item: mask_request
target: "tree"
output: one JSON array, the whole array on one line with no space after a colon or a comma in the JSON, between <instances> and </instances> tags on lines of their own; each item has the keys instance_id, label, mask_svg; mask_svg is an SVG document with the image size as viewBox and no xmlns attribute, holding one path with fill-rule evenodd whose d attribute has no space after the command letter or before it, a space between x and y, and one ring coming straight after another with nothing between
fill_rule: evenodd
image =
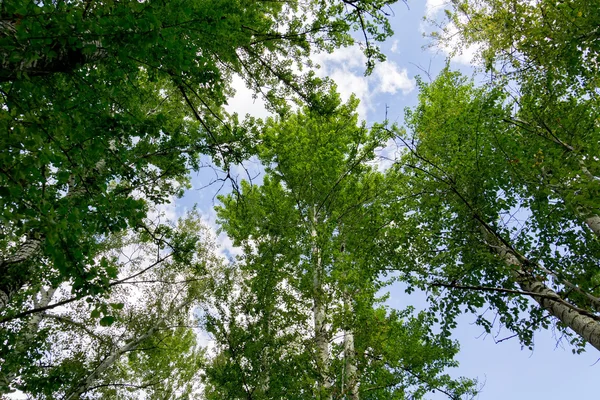
<instances>
[{"instance_id":1,"label":"tree","mask_svg":"<svg viewBox=\"0 0 600 400\"><path fill-rule=\"evenodd\" d=\"M464 44L478 43L483 47L480 57L485 63L486 69L500 76L492 83L511 91L508 79L516 81L516 88L512 89L516 111L507 121L523 134L523 148L529 148L530 152L523 155L530 159L544 157L543 173L548 181L548 189L565 201L596 234L600 236L600 220L598 208L593 200L597 174L594 155L598 153L597 133L598 125L598 72L595 66L600 60L600 49L597 38L600 13L593 2L579 1L565 3L546 1L532 3L483 1L457 3L451 18L458 27ZM569 166L562 165L563 159Z\"/></svg>"},{"instance_id":2,"label":"tree","mask_svg":"<svg viewBox=\"0 0 600 400\"><path fill-rule=\"evenodd\" d=\"M507 317L507 306L498 298L492 302L503 316L503 323L514 329L525 343L531 344L532 328L549 325L543 309L576 332L579 347L581 337L597 348L600 344L598 317L597 266L600 211L595 200L598 189L598 75L596 65L600 57L597 38L600 15L594 3L582 0L573 2L469 0L452 2L445 30L433 36L450 46L448 34L457 29L458 50L469 45L477 45L480 69L491 75L486 88L475 89L463 79L446 72L433 84L425 87L418 109L409 115L409 126L413 132L419 179L436 180L451 192L432 209L444 208L457 201L470 209L461 214L443 217L434 230L441 232L463 229L475 236L453 234L458 249L452 251L456 267L450 267L450 260L438 263L447 265L444 285L457 288L457 281L470 271L461 259L474 257L465 254L467 242L478 242L491 250L504 266L488 270L486 279L477 273L471 280L474 289L513 292L515 283L521 292L542 294L532 298L541 305L523 320L517 310L527 308L527 302L517 307ZM449 151L444 141L459 145L452 157L439 157ZM517 216L526 221L521 224L510 218L518 210ZM478 220L468 227L462 226L468 218ZM471 304L482 304L480 298Z\"/></svg>"},{"instance_id":3,"label":"tree","mask_svg":"<svg viewBox=\"0 0 600 400\"><path fill-rule=\"evenodd\" d=\"M241 193L220 197L222 205L216 209L224 231L244 250L237 285L235 278L217 301L228 305L206 310L207 327L214 335L219 352L207 372L209 398L298 398L338 399L422 397L428 391L439 390L454 398L473 393L473 381L453 381L442 370L455 364L456 345L444 336L432 334L431 321L423 314L413 315L412 310L392 311L382 305L377 292L386 285L382 275L388 265L378 248L385 239L390 222L386 213L389 184L373 165L374 151L389 137L381 127L368 128L357 123L356 100L340 106L338 95L331 93L321 101L329 112L307 108L298 113L267 121L257 153L267 171L261 186L242 182Z\"/></svg>"},{"instance_id":4,"label":"tree","mask_svg":"<svg viewBox=\"0 0 600 400\"><path fill-rule=\"evenodd\" d=\"M460 48L474 44L480 46L479 59L487 71L493 71L494 75L508 75L520 84L527 82L548 83L560 84L558 90L569 87L575 92L582 91L592 94L599 85L596 65L599 60L600 48L598 44L598 25L600 14L594 2L587 0L578 0L566 2L559 2L543 0L534 2L485 0L460 0L452 2L452 8L447 13L449 20L458 30L458 44ZM449 39L442 30L433 36L443 41ZM552 87L547 85L546 90L553 91Z\"/></svg>"},{"instance_id":5,"label":"tree","mask_svg":"<svg viewBox=\"0 0 600 400\"><path fill-rule=\"evenodd\" d=\"M221 261L214 254L214 245L209 232L194 212L173 225L159 224L149 231L124 233L111 238L112 247L103 253L120 272L120 276L109 283L110 291L99 296L72 297L67 286L46 289L30 300L37 311L31 313L31 305L25 304L21 315L3 318L0 355L2 366L0 394L18 390L35 399L50 399L111 398L188 399L198 395L201 369L204 362L204 350L198 345L192 311L207 295L209 277L219 270Z\"/></svg>"},{"instance_id":6,"label":"tree","mask_svg":"<svg viewBox=\"0 0 600 400\"><path fill-rule=\"evenodd\" d=\"M98 257L105 235L141 225L149 205L159 204L183 192L189 168L197 168L200 155L208 154L227 170L229 164L244 159L248 142L252 141L252 119L242 122L222 111L228 95L232 95L231 76L238 73L249 86L269 98L275 109L283 105L279 100L291 93L309 101L320 84L310 73L302 75L293 68L303 69L312 51L329 51L352 43L351 30L360 29L364 31L369 64L383 57L374 44L391 34L385 13L389 0L282 2L230 1L136 1L102 2L80 1L40 3L24 0L2 3L0 7L0 90L4 101L0 111L0 209L0 310L5 315L22 306L22 301L43 285L54 287L68 281L76 294L87 295L107 290L107 284L114 276L107 263Z\"/></svg>"},{"instance_id":7,"label":"tree","mask_svg":"<svg viewBox=\"0 0 600 400\"><path fill-rule=\"evenodd\" d=\"M411 132L402 138L410 151L397 167L397 171L408 175L410 190L420 193L414 204L415 213L402 220L425 238L410 248L420 265L405 264L406 272L420 285L431 288L438 308L451 322L463 305L473 312L488 302L498 313L500 323L516 333L525 345L532 346L533 332L539 327L548 328L550 318L557 322L557 329L572 341L577 351L583 350L585 341L600 350L600 318L598 314L598 265L600 246L592 221L597 212L592 200L598 184L591 171L597 171L597 160L588 152L587 142L592 149L597 145L598 129L586 118L597 118L595 109L582 110L589 99L557 99L552 110L562 110L560 125L564 129L553 134L552 128L542 131L526 122L535 98L510 99L503 87L477 87L459 74L446 70L431 84L421 83L419 107L407 113L407 125ZM479 314L478 321L490 333L492 321ZM568 132L570 143L577 143L577 152L565 149ZM448 289L439 303L440 288Z\"/></svg>"}]
</instances>

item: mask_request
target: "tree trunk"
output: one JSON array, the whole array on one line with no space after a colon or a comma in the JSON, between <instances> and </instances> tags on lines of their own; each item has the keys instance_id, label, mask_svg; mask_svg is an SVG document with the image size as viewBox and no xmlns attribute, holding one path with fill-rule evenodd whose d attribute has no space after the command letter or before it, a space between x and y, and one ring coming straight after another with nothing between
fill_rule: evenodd
<instances>
[{"instance_id":1,"label":"tree trunk","mask_svg":"<svg viewBox=\"0 0 600 400\"><path fill-rule=\"evenodd\" d=\"M37 255L41 253L44 236L38 231L30 235L19 247L15 254L4 260L0 260L0 312L2 312L9 303L13 296L24 286L30 282L30 278L34 271L35 266L29 262ZM89 194L87 187L81 183L79 184L69 183L68 191L64 198L71 199L81 198ZM99 160L89 175L93 180L102 173L105 169L106 164L104 160Z\"/></svg>"},{"instance_id":2,"label":"tree trunk","mask_svg":"<svg viewBox=\"0 0 600 400\"><path fill-rule=\"evenodd\" d=\"M330 389L331 385L329 377L329 342L327 332L327 325L323 292L322 275L322 261L319 248L317 242L317 235L316 226L317 220L315 210L313 210L311 233L312 242L313 286L313 311L314 329L317 357L317 366L320 377L318 384L317 391L320 399L331 399Z\"/></svg>"},{"instance_id":3,"label":"tree trunk","mask_svg":"<svg viewBox=\"0 0 600 400\"><path fill-rule=\"evenodd\" d=\"M590 229L596 234L596 236L600 237L600 216L596 215L592 215L594 216L588 217L585 221L585 222Z\"/></svg>"},{"instance_id":4,"label":"tree trunk","mask_svg":"<svg viewBox=\"0 0 600 400\"><path fill-rule=\"evenodd\" d=\"M124 346L116 349L109 354L80 384L76 386L74 390L64 399L67 400L72 400L79 399L81 395L88 391L90 387L92 387L101 374L111 366L124 354L134 349L145 340L153 335L159 328L159 324L157 323L149 329L142 335L136 339L131 341Z\"/></svg>"},{"instance_id":5,"label":"tree trunk","mask_svg":"<svg viewBox=\"0 0 600 400\"><path fill-rule=\"evenodd\" d=\"M39 329L39 326L44 316L44 313L36 313L31 317L22 331L23 335L15 345L12 351L12 355L20 353L24 353L30 351L29 347L29 343L33 342ZM39 300L34 297L34 308L47 307L56 290L56 288L51 287L47 290L42 288L39 293ZM16 371L10 371L5 374L0 371L0 394L10 393L11 391L10 385L17 376L18 375Z\"/></svg>"},{"instance_id":6,"label":"tree trunk","mask_svg":"<svg viewBox=\"0 0 600 400\"><path fill-rule=\"evenodd\" d=\"M4 310L9 303L14 294L19 291L26 282L26 278L30 275L31 266L27 266L27 262L37 255L41 249L42 239L38 237L29 237L19 247L16 253L4 260L0 261L0 274L1 278L0 285L0 312Z\"/></svg>"},{"instance_id":7,"label":"tree trunk","mask_svg":"<svg viewBox=\"0 0 600 400\"><path fill-rule=\"evenodd\" d=\"M145 340L149 338L159 330L164 327L166 319L180 311L190 303L185 301L178 306L170 311L163 317L155 320L155 323L140 336L136 338L131 338L124 346L116 348L105 357L95 369L72 390L69 394L64 397L64 400L74 400L78 399L92 387L103 373L115 363L119 360L122 355L134 350Z\"/></svg>"},{"instance_id":8,"label":"tree trunk","mask_svg":"<svg viewBox=\"0 0 600 400\"><path fill-rule=\"evenodd\" d=\"M345 375L343 379L347 387L346 391L348 394L347 398L351 400L359 400L358 381L356 362L356 356L354 344L354 335L352 329L348 327L345 327L344 332L344 348L345 370ZM347 292L344 296L345 309L353 312L351 303Z\"/></svg>"},{"instance_id":9,"label":"tree trunk","mask_svg":"<svg viewBox=\"0 0 600 400\"><path fill-rule=\"evenodd\" d=\"M504 244L499 241L494 234L485 228L484 231L488 245L511 269L513 277L523 291L538 293L543 296L531 296L539 305L560 321L567 326L597 349L600 350L600 322L588 315L586 315L563 299L554 291L532 275L525 272L523 263L515 253Z\"/></svg>"}]
</instances>

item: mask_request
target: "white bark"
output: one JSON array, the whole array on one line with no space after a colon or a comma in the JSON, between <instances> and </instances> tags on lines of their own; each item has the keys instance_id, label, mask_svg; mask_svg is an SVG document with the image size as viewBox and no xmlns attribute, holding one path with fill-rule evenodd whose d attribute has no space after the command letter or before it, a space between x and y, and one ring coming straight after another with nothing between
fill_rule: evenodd
<instances>
[{"instance_id":1,"label":"white bark","mask_svg":"<svg viewBox=\"0 0 600 400\"><path fill-rule=\"evenodd\" d=\"M565 279L556 275L556 274L549 270L538 264L536 267L547 274L555 278L562 284L578 293L579 293L587 298L596 310L600 311L600 299L586 292L581 289L576 285Z\"/></svg>"},{"instance_id":2,"label":"white bark","mask_svg":"<svg viewBox=\"0 0 600 400\"><path fill-rule=\"evenodd\" d=\"M39 326L44 316L44 313L35 313L29 320L22 331L23 335L13 349L13 353L22 353L28 351L28 343L34 340L39 328ZM39 293L39 299L34 297L34 308L44 307L48 306L57 288L50 287L48 290L42 288ZM11 384L17 376L16 371L11 371L7 374L2 374L0 371L0 379L2 382L0 385L0 394L2 394L4 389L9 389Z\"/></svg>"},{"instance_id":3,"label":"white bark","mask_svg":"<svg viewBox=\"0 0 600 400\"><path fill-rule=\"evenodd\" d=\"M596 234L596 236L600 237L600 216L596 215L592 215L594 216L588 217L585 221L585 222L590 229Z\"/></svg>"},{"instance_id":4,"label":"white bark","mask_svg":"<svg viewBox=\"0 0 600 400\"><path fill-rule=\"evenodd\" d=\"M132 338L123 346L116 348L107 355L98 366L67 395L65 396L64 400L74 400L79 399L81 395L87 392L96 382L105 371L121 358L121 356L135 349L144 341L153 335L164 326L167 319L181 310L189 304L188 302L182 302L180 305L170 311L162 318L158 318L151 327L146 330L143 334L136 338Z\"/></svg>"},{"instance_id":5,"label":"white bark","mask_svg":"<svg viewBox=\"0 0 600 400\"><path fill-rule=\"evenodd\" d=\"M19 269L17 273L14 274L9 270L18 264L23 264L32 259L41 252L42 245L44 237L38 232L26 239L19 247L16 253L10 257L4 260L0 260L0 276L2 280L0 284L0 312L8 305L13 295L19 291L23 286L29 282L29 278L32 273L32 266L27 266ZM81 183L75 186L74 182L70 182L68 187L68 191L65 198L76 198L88 195L88 191L85 185ZM97 162L90 176L99 174L105 169L106 163L103 159Z\"/></svg>"},{"instance_id":6,"label":"white bark","mask_svg":"<svg viewBox=\"0 0 600 400\"><path fill-rule=\"evenodd\" d=\"M39 293L39 301L36 297L34 300L34 308L40 308L48 306L53 296L56 291L56 288L51 287L46 291L43 287ZM36 332L43 317L45 313L35 313L31 318L28 324L28 333L30 334L34 331Z\"/></svg>"},{"instance_id":7,"label":"white bark","mask_svg":"<svg viewBox=\"0 0 600 400\"><path fill-rule=\"evenodd\" d=\"M95 368L93 372L86 377L64 400L72 400L79 399L81 395L88 391L90 387L92 387L101 374L114 364L122 355L134 349L145 340L153 335L157 331L159 327L158 325L154 325L141 336L125 345L114 350Z\"/></svg>"},{"instance_id":8,"label":"white bark","mask_svg":"<svg viewBox=\"0 0 600 400\"><path fill-rule=\"evenodd\" d=\"M35 238L31 237L26 239L24 243L20 244L16 253L4 260L0 261L0 273L2 276L2 283L0 286L0 311L2 311L8 304L14 293L19 290L21 286L20 282L16 282L13 278L13 274L10 270L18 264L23 263L32 258L40 251L42 240L39 238ZM18 274L27 275L27 268L24 272L23 270L18 271Z\"/></svg>"},{"instance_id":9,"label":"white bark","mask_svg":"<svg viewBox=\"0 0 600 400\"><path fill-rule=\"evenodd\" d=\"M28 238L25 242L20 245L16 253L7 259L2 262L2 266L7 266L11 264L15 264L23 262L34 256L36 252L40 249L41 245L41 240L38 238Z\"/></svg>"},{"instance_id":10,"label":"white bark","mask_svg":"<svg viewBox=\"0 0 600 400\"><path fill-rule=\"evenodd\" d=\"M528 292L538 293L542 296L531 296L537 303L555 317L598 350L600 350L600 322L590 316L583 313L576 307L572 306L558 295L557 293L530 274L526 273L523 269L523 264L513 251L503 244L499 243L489 245L511 269L514 278L522 290ZM493 234L488 231L483 233L490 238Z\"/></svg>"},{"instance_id":11,"label":"white bark","mask_svg":"<svg viewBox=\"0 0 600 400\"><path fill-rule=\"evenodd\" d=\"M321 256L317 241L317 236L316 225L317 219L313 209L311 233L312 245L313 283L313 313L314 329L317 357L317 365L320 376L320 381L318 384L318 393L328 393L331 385L329 377L329 342L327 332L327 325L325 307L323 296L323 288L322 277L323 269ZM327 394L326 399L331 399L331 395Z\"/></svg>"},{"instance_id":12,"label":"white bark","mask_svg":"<svg viewBox=\"0 0 600 400\"><path fill-rule=\"evenodd\" d=\"M347 397L351 400L359 400L358 381L358 376L356 364L356 356L354 344L354 336L353 332L350 328L346 327L344 331L344 351L345 371L345 375L343 378L347 388L346 393L348 393ZM352 308L347 293L344 300L346 307L346 309L352 312Z\"/></svg>"}]
</instances>

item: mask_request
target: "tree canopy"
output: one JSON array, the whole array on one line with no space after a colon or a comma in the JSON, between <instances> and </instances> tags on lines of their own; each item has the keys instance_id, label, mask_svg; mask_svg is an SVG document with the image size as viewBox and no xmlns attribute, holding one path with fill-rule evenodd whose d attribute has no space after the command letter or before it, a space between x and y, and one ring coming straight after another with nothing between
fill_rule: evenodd
<instances>
[{"instance_id":1,"label":"tree canopy","mask_svg":"<svg viewBox=\"0 0 600 400\"><path fill-rule=\"evenodd\" d=\"M314 55L361 43L367 75L385 57L377 45L393 35L388 18L393 0L225 1L221 0L159 1L14 1L0 5L0 396L18 390L35 399L147 398L152 399L417 399L438 391L451 399L472 398L478 391L477 380L453 376L459 345L452 337L459 315L470 311L488 334L497 323L531 349L536 330L554 328L580 353L588 343L600 351L600 193L599 9L593 1L456 0L449 5L445 28L432 37L446 46L477 47L475 80L447 67L428 82L418 77L418 105L406 110L403 126L358 121L356 98L343 103L332 81L315 75ZM166 221L157 209L183 195L190 186L190 176L207 158L231 179L230 169L254 156L265 172L260 183L244 181L218 198L217 223L242 254L234 259L221 258L210 229L195 209L174 221ZM265 121L226 112L236 76L257 96L263 97L272 116ZM393 140L400 146L392 163L381 164L377 152ZM385 301L392 282L400 283L402 306L395 310ZM428 300L415 311L410 294L424 290Z\"/></svg>"},{"instance_id":2,"label":"tree canopy","mask_svg":"<svg viewBox=\"0 0 600 400\"><path fill-rule=\"evenodd\" d=\"M269 99L276 110L283 106L282 99L292 93L309 102L322 83L304 68L310 64L309 55L318 50L327 51L353 43L351 31L362 30L368 42L365 48L369 64L383 57L374 43L391 35L384 9L391 1L369 0L355 2L329 1L290 2L222 1L163 2L159 1L91 2L86 1L38 3L26 0L1 4L0 11L1 90L4 105L0 111L2 138L0 189L2 205L1 224L0 296L2 309L18 299L15 295L35 291L39 284L68 281L76 292L91 293L105 290L112 271L96 257L104 235L140 225L149 204L159 204L183 193L189 170L197 168L200 155L211 155L222 167L244 159L253 136L253 119L240 122L236 116L229 116L222 108L231 92L231 76L238 74L249 86Z\"/></svg>"},{"instance_id":3,"label":"tree canopy","mask_svg":"<svg viewBox=\"0 0 600 400\"><path fill-rule=\"evenodd\" d=\"M448 249L444 255L428 258L426 271L435 271L431 284L450 289L445 315L454 315L459 312L458 303L473 309L489 303L499 312L501 324L513 330L525 344L531 346L533 333L537 327L547 328L553 320L581 352L586 341L596 348L600 346L598 307L598 257L599 213L597 201L599 112L597 70L598 51L596 38L599 14L592 2L532 2L483 0L456 2L448 13L449 21L447 33L457 28L460 46L477 45L481 70L491 74L487 85L477 87L466 78L447 69L430 84L422 83L419 105L406 114L408 133L401 136L411 150L400 169L415 176L415 185L427 194L420 197L415 223L425 227L431 239L426 255L434 248ZM489 330L493 321L480 317L479 322ZM442 41L450 39L442 32L436 37Z\"/></svg>"},{"instance_id":4,"label":"tree canopy","mask_svg":"<svg viewBox=\"0 0 600 400\"><path fill-rule=\"evenodd\" d=\"M220 198L223 204L217 210L224 230L244 251L239 299L207 320L209 328L214 333L221 352L209 372L211 392L216 398L261 398L374 399L421 398L429 391L441 390L454 399L473 394L473 381L453 380L442 372L445 367L455 366L456 344L441 335L435 335L426 314L412 314L412 309L394 310L382 306L379 291L386 285L383 276L392 264L386 257L386 236L391 222L386 209L391 199L390 183L371 163L375 157L374 150L388 139L387 131L378 126L368 129L357 121L355 99L346 104L338 105L328 114L309 109L266 123L258 153L267 170L262 186L254 186L243 182L241 193ZM328 99L334 107L339 101L334 93Z\"/></svg>"},{"instance_id":5,"label":"tree canopy","mask_svg":"<svg viewBox=\"0 0 600 400\"><path fill-rule=\"evenodd\" d=\"M566 163L555 143L543 138L530 138L538 143L533 149L528 137L531 133L520 125L516 125L504 93L496 89L477 88L460 74L446 71L430 84L421 84L420 106L406 115L411 133L402 140L415 144L398 167L405 174L411 175L411 189L420 193L413 208L418 211L409 218L427 240L417 242L424 247L412 246L420 265L407 265L407 274L418 273L430 286L439 287L432 291L442 315L451 319L461 312L461 304L474 311L486 304L491 304L499 312L501 324L515 331L526 345L532 345L532 336L537 327L549 327L548 315L557 318L559 329L570 328L577 334L572 341L581 344L581 338L598 348L597 286L598 242L594 231L588 227L580 212L563 196L576 190L563 180L560 191L547 182L546 170L559 176L573 173L572 166ZM491 320L480 317L479 322L490 332ZM447 293L446 301L439 302L440 287ZM536 302L527 301L527 295Z\"/></svg>"}]
</instances>

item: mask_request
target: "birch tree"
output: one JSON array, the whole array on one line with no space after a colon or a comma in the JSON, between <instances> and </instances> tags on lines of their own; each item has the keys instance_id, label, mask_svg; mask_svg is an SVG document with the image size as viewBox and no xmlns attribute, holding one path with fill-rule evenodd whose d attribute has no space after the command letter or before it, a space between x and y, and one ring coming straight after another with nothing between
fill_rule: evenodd
<instances>
[{"instance_id":1,"label":"birch tree","mask_svg":"<svg viewBox=\"0 0 600 400\"><path fill-rule=\"evenodd\" d=\"M409 133L402 138L413 154L399 170L415 175L415 185L426 192L417 206L427 222L420 226L435 233L425 233L432 241L424 258L422 273L432 273L428 280L453 292L449 297L473 310L488 302L498 311L500 323L511 329L530 347L535 328L547 328L552 320L575 346L574 351L583 350L583 340L599 349L598 286L598 171L598 40L599 13L595 4L585 0L569 2L466 0L452 3L446 13L445 28L433 34L434 38L458 51L473 44L479 72L485 72L485 85L479 88L457 74L444 71L432 84L423 84L419 106L407 114ZM480 315L479 320L489 332L493 321ZM454 316L459 310L447 302L447 315ZM438 254L444 248L448 254Z\"/></svg>"},{"instance_id":2,"label":"birch tree","mask_svg":"<svg viewBox=\"0 0 600 400\"><path fill-rule=\"evenodd\" d=\"M65 285L45 290L31 299L35 313L26 303L21 314L3 318L1 327L2 393L18 390L35 399L130 398L160 398L187 399L198 395L204 354L197 340L197 324L191 313L193 308L202 303L211 274L219 269L220 261L214 254L214 243L209 232L197 215L192 214L180 220L176 227L163 223L141 232L132 232L112 238L112 247L104 253L120 270L120 275L109 283L110 292L99 296L74 296Z\"/></svg>"},{"instance_id":3,"label":"birch tree","mask_svg":"<svg viewBox=\"0 0 600 400\"><path fill-rule=\"evenodd\" d=\"M383 306L379 293L386 281L382 274L387 264L378 248L385 238L390 222L385 211L389 200L389 184L372 164L375 149L388 138L386 131L378 127L370 129L356 120L356 99L341 105L336 94L321 99L330 112L306 108L299 113L268 121L261 136L257 155L265 165L266 174L260 187L243 181L240 194L221 197L217 212L224 230L245 253L239 260L242 277L238 299L231 299L229 308L207 310L209 331L213 332L219 352L207 374L209 394L215 398L299 398L338 399L422 397L427 391L440 390L455 398L473 393L472 381L454 381L442 372L455 364L456 343L432 333L430 320L424 315L414 315L410 310L394 311Z\"/></svg>"},{"instance_id":4,"label":"birch tree","mask_svg":"<svg viewBox=\"0 0 600 400\"><path fill-rule=\"evenodd\" d=\"M283 97L311 101L321 82L303 71L313 51L328 51L354 43L350 32L362 29L369 66L383 57L375 43L391 35L385 9L392 1L382 0L298 2L212 1L39 2L21 0L1 3L0 9L0 131L0 264L0 310L4 313L48 282L45 277L67 282L83 295L103 291L111 277L106 264L96 257L103 245L98 240L105 235L140 225L150 206L165 202L185 189L189 169L199 168L201 154L212 156L217 164L227 170L230 164L244 160L248 143L252 141L252 120L240 121L223 110L227 98L232 95L231 78L237 74L258 95L262 95L276 109L285 108Z\"/></svg>"},{"instance_id":5,"label":"birch tree","mask_svg":"<svg viewBox=\"0 0 600 400\"><path fill-rule=\"evenodd\" d=\"M596 235L600 234L597 204L593 200L597 187L598 175L594 157L598 154L599 75L597 66L600 59L600 49L597 38L600 16L594 2L582 0L566 3L543 1L532 3L513 1L503 4L493 1L458 2L451 17L459 29L462 43L479 45L483 48L479 55L488 71L497 76L491 83L514 96L515 111L504 120L522 135L521 158L537 159L536 167L541 167L538 185L532 185L531 196L546 181L546 190L562 200ZM510 87L509 79L517 84Z\"/></svg>"},{"instance_id":6,"label":"birch tree","mask_svg":"<svg viewBox=\"0 0 600 400\"><path fill-rule=\"evenodd\" d=\"M525 345L532 346L534 330L554 325L574 346L574 351L581 351L585 342L600 350L600 318L598 314L598 265L600 249L593 222L597 211L594 198L598 183L590 171L596 171L597 161L592 152L597 144L598 128L593 121L597 119L596 108L585 109L571 99L557 99L553 110L562 110L560 125L565 129L553 136L521 121L521 115L532 112L527 102L535 102L533 98L520 98L522 108L516 108L504 89L496 87L477 87L458 73L444 71L433 83L421 84L420 105L407 113L408 132L400 137L411 151L397 167L397 173L408 174L411 188L421 193L414 205L416 212L406 218L425 239L418 242L422 247L412 246L420 265L407 266L407 275L423 277L436 299L442 289L445 293L445 301L436 301L436 308L451 320L460 312L461 304L476 313L487 303L495 309L497 317L478 315L478 321L489 333L495 320L515 333ZM578 143L576 153L564 147L567 131L571 143ZM582 99L582 106L592 99Z\"/></svg>"}]
</instances>

